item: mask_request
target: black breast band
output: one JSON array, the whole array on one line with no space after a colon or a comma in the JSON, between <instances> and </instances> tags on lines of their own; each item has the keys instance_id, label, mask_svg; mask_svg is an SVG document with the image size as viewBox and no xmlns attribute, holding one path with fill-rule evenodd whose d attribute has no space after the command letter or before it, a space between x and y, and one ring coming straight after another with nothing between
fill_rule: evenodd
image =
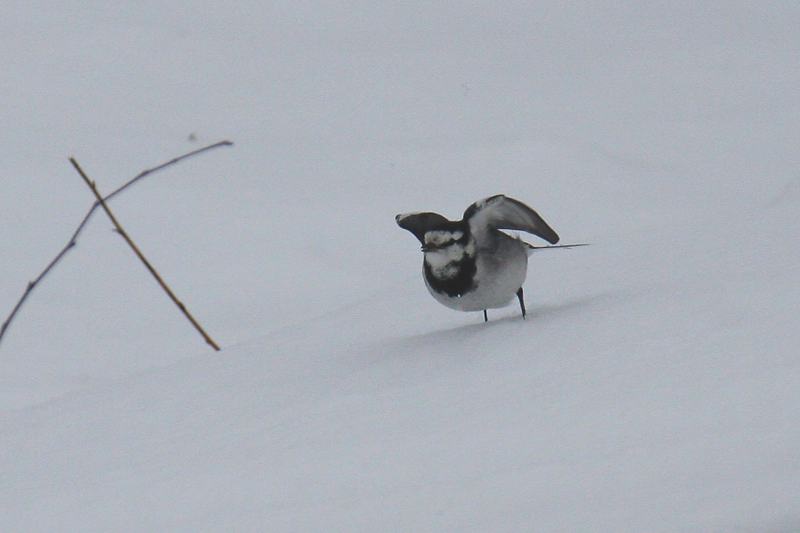
<instances>
[{"instance_id":1,"label":"black breast band","mask_svg":"<svg viewBox=\"0 0 800 533\"><path fill-rule=\"evenodd\" d=\"M445 294L451 297L457 297L462 295L475 289L476 285L474 277L477 269L475 259L470 257L466 257L463 259L449 264L458 267L458 274L452 278L442 279L435 277L429 264L424 261L424 271L426 279L433 290L439 293Z\"/></svg>"}]
</instances>

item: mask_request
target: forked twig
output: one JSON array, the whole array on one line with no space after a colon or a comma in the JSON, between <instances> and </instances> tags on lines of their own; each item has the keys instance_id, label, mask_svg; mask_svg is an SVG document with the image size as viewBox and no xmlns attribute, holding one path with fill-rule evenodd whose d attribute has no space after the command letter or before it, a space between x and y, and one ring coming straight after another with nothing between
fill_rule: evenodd
<instances>
[{"instance_id":1,"label":"forked twig","mask_svg":"<svg viewBox=\"0 0 800 533\"><path fill-rule=\"evenodd\" d=\"M73 233L68 242L38 276L28 283L25 291L0 328L0 342L25 301L36 286L77 243L78 237L96 210L101 204L96 200ZM225 140L194 150L151 168L146 169L103 198L106 202L146 176L193 156L223 146L233 146L232 142Z\"/></svg>"},{"instance_id":2,"label":"forked twig","mask_svg":"<svg viewBox=\"0 0 800 533\"><path fill-rule=\"evenodd\" d=\"M119 233L150 272L162 288L202 336L209 345L217 351L221 350L215 342L204 330L191 314L185 306L176 296L132 240L108 207L104 199L99 192L94 182L90 180L83 170L74 158L69 158L70 162L81 176L92 191L103 210L104 210Z\"/></svg>"}]
</instances>

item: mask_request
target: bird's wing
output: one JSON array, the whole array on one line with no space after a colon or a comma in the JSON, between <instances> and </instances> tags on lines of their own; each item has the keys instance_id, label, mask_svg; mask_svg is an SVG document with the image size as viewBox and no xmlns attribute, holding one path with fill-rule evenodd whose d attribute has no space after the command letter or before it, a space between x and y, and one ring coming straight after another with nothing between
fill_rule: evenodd
<instances>
[{"instance_id":1,"label":"bird's wing","mask_svg":"<svg viewBox=\"0 0 800 533\"><path fill-rule=\"evenodd\" d=\"M449 221L446 218L436 213L428 212L422 213L412 213L400 214L395 217L396 222L400 227L409 231L424 245L424 236L427 231L436 226Z\"/></svg>"},{"instance_id":2,"label":"bird's wing","mask_svg":"<svg viewBox=\"0 0 800 533\"><path fill-rule=\"evenodd\" d=\"M521 202L503 195L497 195L477 201L469 206L464 213L463 219L468 222L471 232L477 237L491 229L505 229L525 231L533 234L552 244L559 242L559 237L553 229L531 208Z\"/></svg>"}]
</instances>

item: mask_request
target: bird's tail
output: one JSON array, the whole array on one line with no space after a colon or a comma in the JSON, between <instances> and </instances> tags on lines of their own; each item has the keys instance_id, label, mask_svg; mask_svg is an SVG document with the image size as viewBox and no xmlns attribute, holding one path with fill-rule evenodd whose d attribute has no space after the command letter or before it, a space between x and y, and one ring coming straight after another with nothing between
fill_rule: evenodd
<instances>
[{"instance_id":1,"label":"bird's tail","mask_svg":"<svg viewBox=\"0 0 800 533\"><path fill-rule=\"evenodd\" d=\"M578 247L587 246L591 243L581 243L573 244L557 245L535 246L529 243L522 241L525 246L527 247L527 251L529 255L536 251L552 249L566 249Z\"/></svg>"}]
</instances>

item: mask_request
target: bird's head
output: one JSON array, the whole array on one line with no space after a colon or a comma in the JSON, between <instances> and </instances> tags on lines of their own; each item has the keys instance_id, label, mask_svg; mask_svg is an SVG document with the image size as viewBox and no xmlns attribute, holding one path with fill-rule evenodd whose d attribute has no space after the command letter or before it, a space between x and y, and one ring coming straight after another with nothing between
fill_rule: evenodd
<instances>
[{"instance_id":1,"label":"bird's head","mask_svg":"<svg viewBox=\"0 0 800 533\"><path fill-rule=\"evenodd\" d=\"M408 213L395 216L398 225L415 235L421 244L421 249L425 254L425 260L432 264L442 264L460 261L467 256L474 256L475 244L470 232L469 226L462 221L450 221L442 216L435 213Z\"/></svg>"}]
</instances>

